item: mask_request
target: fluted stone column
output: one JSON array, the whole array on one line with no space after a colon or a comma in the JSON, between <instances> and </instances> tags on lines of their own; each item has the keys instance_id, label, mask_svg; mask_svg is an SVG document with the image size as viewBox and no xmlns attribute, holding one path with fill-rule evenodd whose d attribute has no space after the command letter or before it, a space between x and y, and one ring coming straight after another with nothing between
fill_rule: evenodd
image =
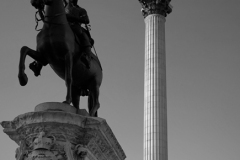
<instances>
[{"instance_id":1,"label":"fluted stone column","mask_svg":"<svg viewBox=\"0 0 240 160\"><path fill-rule=\"evenodd\" d=\"M167 129L167 105L166 82L166 63L165 40L165 18L172 10L170 4L170 0L139 0L142 5L142 12L144 17L145 25L145 62L144 105L144 160L167 160L168 158Z\"/></svg>"}]
</instances>

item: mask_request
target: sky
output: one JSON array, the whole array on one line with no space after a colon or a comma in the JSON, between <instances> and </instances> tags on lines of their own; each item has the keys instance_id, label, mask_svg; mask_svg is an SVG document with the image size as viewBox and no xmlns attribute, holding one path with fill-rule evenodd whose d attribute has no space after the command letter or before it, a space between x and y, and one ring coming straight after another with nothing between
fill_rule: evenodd
<instances>
[{"instance_id":1,"label":"sky","mask_svg":"<svg viewBox=\"0 0 240 160\"><path fill-rule=\"evenodd\" d=\"M172 0L173 12L166 19L166 47L167 69L167 95L168 117L168 160L174 160L239 160L240 154L240 72L240 18L240 0L180 0ZM87 10L92 28L91 33L95 41L95 47L103 68L103 81L100 91L100 102L99 117L105 118L126 154L126 160L143 160L143 127L144 81L144 19L141 13L141 6L138 0L79 0L78 4ZM19 115L33 111L35 106L44 102L61 102L65 99L66 88L63 80L58 77L49 66L44 67L40 77L35 77L27 67L26 72L29 78L29 83L25 87L20 86L17 78L20 53L20 48L25 45L33 49L36 47L36 36L34 15L36 10L31 5L29 0L2 0L0 7L0 76L0 100L1 104L0 121L10 121ZM1 159L14 159L17 146L6 134L0 131L0 143ZM87 97L82 97L80 104L82 109L86 108ZM33 61L29 56L26 61L26 66Z\"/></svg>"}]
</instances>

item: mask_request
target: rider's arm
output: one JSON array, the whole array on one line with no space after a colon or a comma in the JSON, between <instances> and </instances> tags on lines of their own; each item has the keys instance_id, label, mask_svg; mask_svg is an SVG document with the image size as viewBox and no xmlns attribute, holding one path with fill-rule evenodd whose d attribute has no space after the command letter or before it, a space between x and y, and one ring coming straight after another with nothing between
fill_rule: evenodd
<instances>
[{"instance_id":1,"label":"rider's arm","mask_svg":"<svg viewBox=\"0 0 240 160\"><path fill-rule=\"evenodd\" d=\"M85 24L89 24L89 20L86 10L82 8L76 8L79 10L79 14L78 15L72 14L68 14L66 15L69 22L77 22Z\"/></svg>"},{"instance_id":2,"label":"rider's arm","mask_svg":"<svg viewBox=\"0 0 240 160\"><path fill-rule=\"evenodd\" d=\"M89 18L85 9L81 8L81 11L78 13L80 13L78 18L78 22L80 23L89 24L90 23Z\"/></svg>"}]
</instances>

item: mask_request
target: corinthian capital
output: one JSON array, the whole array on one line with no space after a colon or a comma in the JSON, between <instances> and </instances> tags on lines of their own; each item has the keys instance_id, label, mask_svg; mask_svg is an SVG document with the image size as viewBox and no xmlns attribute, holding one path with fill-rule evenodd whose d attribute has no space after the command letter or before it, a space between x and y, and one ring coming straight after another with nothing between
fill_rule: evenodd
<instances>
[{"instance_id":1,"label":"corinthian capital","mask_svg":"<svg viewBox=\"0 0 240 160\"><path fill-rule=\"evenodd\" d=\"M139 2L140 2L142 6L142 10L141 10L143 14L144 18L151 14L159 14L165 17L172 12L172 7L170 3L171 0L139 0Z\"/></svg>"}]
</instances>

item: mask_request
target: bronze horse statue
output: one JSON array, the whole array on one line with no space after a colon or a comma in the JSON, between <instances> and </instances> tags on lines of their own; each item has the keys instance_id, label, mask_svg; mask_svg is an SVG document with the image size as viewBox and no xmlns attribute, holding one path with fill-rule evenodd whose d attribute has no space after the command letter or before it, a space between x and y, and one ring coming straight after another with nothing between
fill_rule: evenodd
<instances>
[{"instance_id":1,"label":"bronze horse statue","mask_svg":"<svg viewBox=\"0 0 240 160\"><path fill-rule=\"evenodd\" d=\"M63 103L71 104L72 103L75 108L79 109L79 103L81 94L83 91L87 91L88 99L88 108L90 116L97 116L97 111L100 107L99 98L99 89L102 82L102 70L100 62L97 56L92 53L91 57L90 66L89 70L83 63L80 59L82 53L81 48L73 32L68 23L66 16L64 5L62 0L31 0L31 4L36 8L40 8L44 5L45 14L43 27L37 36L37 47L36 51L25 46L22 47L20 53L19 72L18 76L20 84L24 87L27 83L28 79L25 73L25 60L27 55L29 56L42 65L45 66L49 64L56 74L65 81L67 89L66 99Z\"/></svg>"}]
</instances>

